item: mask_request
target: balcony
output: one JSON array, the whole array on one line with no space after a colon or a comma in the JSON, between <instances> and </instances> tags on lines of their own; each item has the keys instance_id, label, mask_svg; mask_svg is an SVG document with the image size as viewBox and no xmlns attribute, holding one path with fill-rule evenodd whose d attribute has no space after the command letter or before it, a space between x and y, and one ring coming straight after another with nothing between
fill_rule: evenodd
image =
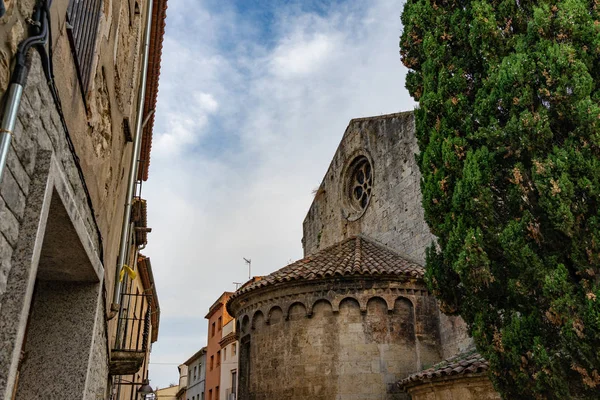
<instances>
[{"instance_id":1,"label":"balcony","mask_svg":"<svg viewBox=\"0 0 600 400\"><path fill-rule=\"evenodd\" d=\"M151 323L151 309L148 294L143 294L123 293L121 299L122 310L119 314L119 318L117 326L117 336L112 350L109 369L111 375L128 375L137 373L142 366L146 357L148 346Z\"/></svg>"}]
</instances>

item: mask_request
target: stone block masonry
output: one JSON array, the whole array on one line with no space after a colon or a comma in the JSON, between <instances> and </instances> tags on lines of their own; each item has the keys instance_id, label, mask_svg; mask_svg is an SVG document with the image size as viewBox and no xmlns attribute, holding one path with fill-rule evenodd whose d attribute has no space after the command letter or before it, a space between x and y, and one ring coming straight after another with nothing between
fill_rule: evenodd
<instances>
[{"instance_id":1,"label":"stone block masonry","mask_svg":"<svg viewBox=\"0 0 600 400\"><path fill-rule=\"evenodd\" d=\"M71 152L67 144L65 134L44 76L38 54L32 52L33 59L27 85L24 92L19 115L9 153L6 173L0 188L0 252L2 259L0 266L0 308L5 290L8 275L12 266L11 258L15 248L32 177L36 164L36 158L39 151L48 151L53 152L63 169L71 190L75 194L77 211L83 218L87 232L98 254L100 247L100 242L91 210L88 205L85 191Z\"/></svg>"},{"instance_id":2,"label":"stone block masonry","mask_svg":"<svg viewBox=\"0 0 600 400\"><path fill-rule=\"evenodd\" d=\"M303 223L303 242L305 257L353 235L362 234L377 240L424 266L426 249L435 239L425 222L420 189L421 176L415 157L419 150L415 135L414 116L411 111L393 114L351 120L346 130ZM444 358L468 348L472 342L467 333L467 326L459 317L449 317L434 309L429 312L439 313L441 350ZM372 172L371 196L366 206L357 213L348 200L354 194L348 185L354 161L362 157L366 158L371 164Z\"/></svg>"},{"instance_id":3,"label":"stone block masonry","mask_svg":"<svg viewBox=\"0 0 600 400\"><path fill-rule=\"evenodd\" d=\"M414 119L412 111L375 117L354 119L350 122L326 174L317 192L303 225L304 236L303 241L305 257L350 236L361 233L373 238L424 265L425 250L432 242L434 238L425 222L421 204L420 181L420 174L415 158L418 148L414 132ZM360 218L349 218L348 206L345 201L350 194L347 185L349 167L356 158L364 156L371 160L373 181L370 201Z\"/></svg>"}]
</instances>

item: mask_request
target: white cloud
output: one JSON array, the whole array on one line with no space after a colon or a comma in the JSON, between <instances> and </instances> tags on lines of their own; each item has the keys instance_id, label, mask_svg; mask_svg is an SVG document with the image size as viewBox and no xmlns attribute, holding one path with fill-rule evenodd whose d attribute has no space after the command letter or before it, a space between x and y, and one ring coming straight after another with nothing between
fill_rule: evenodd
<instances>
[{"instance_id":1,"label":"white cloud","mask_svg":"<svg viewBox=\"0 0 600 400\"><path fill-rule=\"evenodd\" d=\"M199 109L208 113L213 113L217 110L219 105L213 96L209 93L199 92L201 93L194 93L193 96L196 102Z\"/></svg>"},{"instance_id":2,"label":"white cloud","mask_svg":"<svg viewBox=\"0 0 600 400\"><path fill-rule=\"evenodd\" d=\"M321 69L334 48L335 44L333 39L323 34L317 34L312 37L307 38L303 35L292 38L287 38L280 43L271 58L273 73L284 78L297 77L305 76Z\"/></svg>"},{"instance_id":3,"label":"white cloud","mask_svg":"<svg viewBox=\"0 0 600 400\"><path fill-rule=\"evenodd\" d=\"M235 289L233 283L247 279L247 269L241 257L253 258L253 275L267 274L302 256L302 222L312 200L312 190L319 185L349 120L353 118L413 109L413 103L404 88L404 70L399 60L398 47L402 2L390 0L376 0L367 3L353 0L322 15L301 12L291 7L278 10L270 33L271 45L256 41L257 24L224 5L217 13L209 13L203 4L190 0L177 0L169 8L150 176L142 194L149 200L149 224L153 229L146 252L152 259L164 325L175 319L186 319L202 326L202 331L189 330L189 342L161 334L153 350L153 359L180 359L183 348L190 355L200 347L195 340L206 334L205 313L222 291ZM151 379L162 386L176 380L177 369L151 367Z\"/></svg>"}]
</instances>

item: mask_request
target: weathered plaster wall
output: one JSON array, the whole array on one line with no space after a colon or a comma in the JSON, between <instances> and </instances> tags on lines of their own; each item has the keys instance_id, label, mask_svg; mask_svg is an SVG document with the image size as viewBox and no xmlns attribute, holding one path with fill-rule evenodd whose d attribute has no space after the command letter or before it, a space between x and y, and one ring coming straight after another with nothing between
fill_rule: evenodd
<instances>
[{"instance_id":1,"label":"weathered plaster wall","mask_svg":"<svg viewBox=\"0 0 600 400\"><path fill-rule=\"evenodd\" d=\"M407 399L406 395L396 390L394 383L420 369L422 365L440 361L437 333L437 314L430 311L435 307L435 300L428 295L423 285L417 282L357 280L312 282L312 285L287 285L261 293L251 293L250 297L235 300L244 307L236 312L240 332L240 368L239 399L244 400L265 400L279 398L292 399L339 399L343 400L374 399Z\"/></svg>"},{"instance_id":2,"label":"weathered plaster wall","mask_svg":"<svg viewBox=\"0 0 600 400\"><path fill-rule=\"evenodd\" d=\"M485 376L462 376L458 378L450 378L433 382L426 382L407 389L407 391L411 396L412 400L500 400L501 396L495 391L489 379Z\"/></svg>"}]
</instances>

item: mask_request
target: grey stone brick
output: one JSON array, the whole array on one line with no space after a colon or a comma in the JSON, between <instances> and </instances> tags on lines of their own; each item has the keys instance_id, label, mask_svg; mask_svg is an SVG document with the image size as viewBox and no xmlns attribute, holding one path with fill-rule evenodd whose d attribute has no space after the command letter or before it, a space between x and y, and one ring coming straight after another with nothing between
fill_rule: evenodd
<instances>
[{"instance_id":1,"label":"grey stone brick","mask_svg":"<svg viewBox=\"0 0 600 400\"><path fill-rule=\"evenodd\" d=\"M4 236L0 234L0 295L6 291L7 280L11 265L11 261L13 249L8 242Z\"/></svg>"},{"instance_id":2,"label":"grey stone brick","mask_svg":"<svg viewBox=\"0 0 600 400\"><path fill-rule=\"evenodd\" d=\"M22 218L26 200L25 196L19 185L15 179L11 171L7 168L4 172L3 178L0 184L0 195L9 209L16 215L19 220Z\"/></svg>"},{"instance_id":3,"label":"grey stone brick","mask_svg":"<svg viewBox=\"0 0 600 400\"><path fill-rule=\"evenodd\" d=\"M15 131L11 143L18 157L30 178L32 176L35 165L35 159L37 151L37 147L36 144L30 135L26 134L23 128L23 123L18 119L15 126Z\"/></svg>"},{"instance_id":4,"label":"grey stone brick","mask_svg":"<svg viewBox=\"0 0 600 400\"><path fill-rule=\"evenodd\" d=\"M26 197L29 191L29 187L31 179L30 177L24 168L21 162L17 156L16 152L11 145L7 158L7 165L8 169L12 172L15 179Z\"/></svg>"},{"instance_id":5,"label":"grey stone brick","mask_svg":"<svg viewBox=\"0 0 600 400\"><path fill-rule=\"evenodd\" d=\"M5 235L9 242L12 247L16 246L17 241L18 237L19 227L19 222L11 210L8 209L3 199L0 197L0 232Z\"/></svg>"}]
</instances>

